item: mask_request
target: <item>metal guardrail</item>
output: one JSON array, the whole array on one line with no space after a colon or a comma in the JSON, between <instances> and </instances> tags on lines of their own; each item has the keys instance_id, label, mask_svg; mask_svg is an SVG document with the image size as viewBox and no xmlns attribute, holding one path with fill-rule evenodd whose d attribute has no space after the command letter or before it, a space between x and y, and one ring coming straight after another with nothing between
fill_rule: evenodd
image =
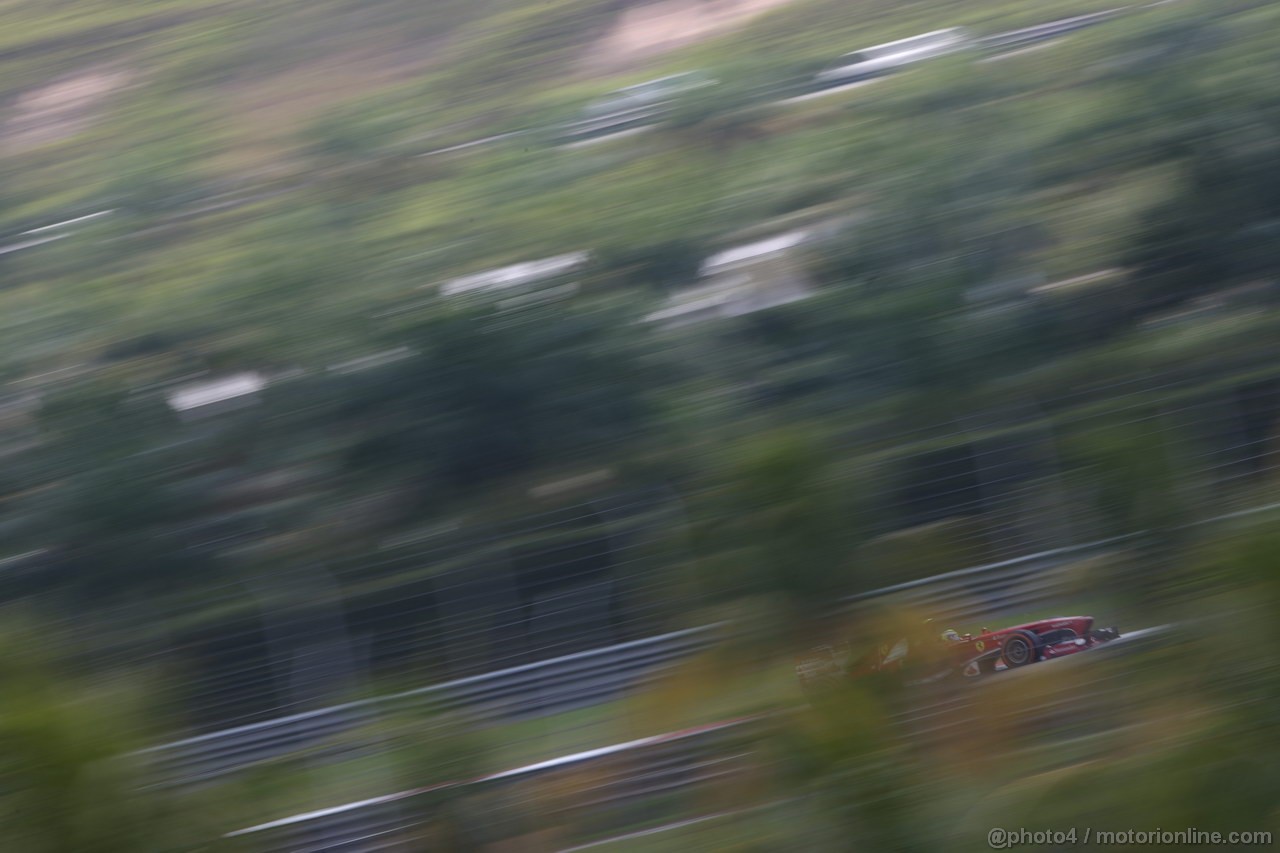
<instances>
[{"instance_id":1,"label":"metal guardrail","mask_svg":"<svg viewBox=\"0 0 1280 853\"><path fill-rule=\"evenodd\" d=\"M605 701L656 676L663 665L705 647L720 626L708 625L595 649L385 696L356 701L202 735L143 750L150 757L158 785L202 781L231 773L323 742L327 738L375 720L381 715L401 711L466 711L469 720L480 723L554 713Z\"/></svg>"},{"instance_id":2,"label":"metal guardrail","mask_svg":"<svg viewBox=\"0 0 1280 853\"><path fill-rule=\"evenodd\" d=\"M593 763L590 798L576 800L571 810L604 809L645 802L647 798L688 792L737 774L750 766L753 754L750 750L725 750L726 744L761 718L748 718L602 748L522 767L458 785L515 782L564 769ZM412 831L422 817L414 801L448 786L434 786L300 815L237 831L232 835L252 837L253 847L263 853L301 853L305 851L346 851L352 853L412 849ZM1037 725L1067 732L1083 723L1106 723L1113 703L1105 700L1119 674L1102 670L1095 676L1067 681L1040 696L1035 707L1018 709L1021 715L1033 714ZM896 727L906 737L945 737L972 725L980 707L982 682L946 691L938 701L916 705L894 716ZM1169 634L1174 626L1165 625L1136 631L1086 654L1052 662L1054 666L1080 666L1106 655L1141 649ZM1008 673L1001 678L1014 678L1038 671L1039 667ZM1092 704L1098 709L1096 715L1081 712ZM992 709L981 707L982 716L989 717Z\"/></svg>"},{"instance_id":3,"label":"metal guardrail","mask_svg":"<svg viewBox=\"0 0 1280 853\"><path fill-rule=\"evenodd\" d=\"M466 710L470 718L479 722L547 714L604 701L659 675L662 666L710 645L712 635L727 626L709 625L596 649L386 696L349 703L213 733L151 748L159 783L193 782L218 777L316 744L394 710ZM1060 594L1069 581L1069 567L1140 538L1138 533L991 563L869 591L843 600L846 607L871 600L893 598L942 618L965 618L1033 607ZM1195 522L1196 527L1280 508L1280 503L1272 503Z\"/></svg>"},{"instance_id":4,"label":"metal guardrail","mask_svg":"<svg viewBox=\"0 0 1280 853\"><path fill-rule=\"evenodd\" d=\"M149 749L158 784L209 780L322 743L325 739L374 721L379 715L402 710L466 711L471 720L482 723L496 720L545 715L607 700L656 676L663 666L707 646L720 625L709 625L605 647L381 697L352 702L198 736ZM1059 592L1066 578L1062 569L1079 560L1095 555L1121 540L1106 540L1081 546L1053 550L878 589L845 599L847 605L875 598L895 597L944 619L1030 606Z\"/></svg>"},{"instance_id":5,"label":"metal guardrail","mask_svg":"<svg viewBox=\"0 0 1280 853\"><path fill-rule=\"evenodd\" d=\"M466 711L469 719L481 723L505 719L545 715L605 701L656 676L666 664L706 647L722 625L710 625L600 648L381 697L352 702L198 736L149 749L158 783L169 784L209 780L322 743L325 739L376 720L380 715L396 711ZM958 618L1028 607L1059 594L1067 579L1066 568L1126 540L1114 539L1042 552L874 590L844 599L846 606L873 599L894 598L942 618Z\"/></svg>"},{"instance_id":6,"label":"metal guardrail","mask_svg":"<svg viewBox=\"0 0 1280 853\"><path fill-rule=\"evenodd\" d=\"M582 752L497 773L479 779L405 791L286 818L232 832L229 837L249 838L254 849L269 853L302 853L306 851L343 851L347 853L421 849L414 845L414 829L423 817L424 799L447 789L481 785L503 789L505 803L518 806L524 800L518 786L526 779L566 772L591 764L590 798L559 807L559 812L595 810L622 807L652 797L661 797L726 778L742 770L748 754L724 749L726 742L741 732L750 719L727 721ZM539 814L546 816L546 803L536 804Z\"/></svg>"},{"instance_id":7,"label":"metal guardrail","mask_svg":"<svg viewBox=\"0 0 1280 853\"><path fill-rule=\"evenodd\" d=\"M936 618L958 618L997 613L1031 606L1056 595L1069 581L1066 569L1083 560L1098 556L1117 546L1133 540L1135 535L1096 541L1082 545L1054 549L1016 558L981 565L878 589L845 598L842 604L849 606L876 599L894 598L908 606L926 610Z\"/></svg>"},{"instance_id":8,"label":"metal guardrail","mask_svg":"<svg viewBox=\"0 0 1280 853\"><path fill-rule=\"evenodd\" d=\"M414 822L406 816L399 801L370 803L351 810L336 811L330 814L320 815L298 823L262 831L254 840L254 847L264 853L318 853L325 851L335 853L382 853L386 851L408 851L408 836L413 832Z\"/></svg>"}]
</instances>

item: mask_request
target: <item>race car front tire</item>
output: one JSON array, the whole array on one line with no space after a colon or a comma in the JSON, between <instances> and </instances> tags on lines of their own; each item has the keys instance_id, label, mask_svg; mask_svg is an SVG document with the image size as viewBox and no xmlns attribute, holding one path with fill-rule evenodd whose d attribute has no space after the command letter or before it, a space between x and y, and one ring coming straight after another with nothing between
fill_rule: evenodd
<instances>
[{"instance_id":1,"label":"race car front tire","mask_svg":"<svg viewBox=\"0 0 1280 853\"><path fill-rule=\"evenodd\" d=\"M1013 668L1023 666L1039 660L1042 646L1039 639L1034 633L1024 630L1019 630L1012 633L1003 643L1003 657L1007 666Z\"/></svg>"}]
</instances>

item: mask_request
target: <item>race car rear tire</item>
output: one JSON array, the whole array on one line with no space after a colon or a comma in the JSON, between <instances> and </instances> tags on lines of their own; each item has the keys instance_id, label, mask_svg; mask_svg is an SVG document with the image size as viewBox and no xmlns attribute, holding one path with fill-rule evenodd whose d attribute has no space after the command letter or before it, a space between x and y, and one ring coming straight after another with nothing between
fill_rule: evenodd
<instances>
[{"instance_id":1,"label":"race car rear tire","mask_svg":"<svg viewBox=\"0 0 1280 853\"><path fill-rule=\"evenodd\" d=\"M1034 633L1024 630L1019 630L1012 633L1003 643L1003 657L1008 668L1015 668L1032 663L1040 659L1042 645L1038 637Z\"/></svg>"}]
</instances>

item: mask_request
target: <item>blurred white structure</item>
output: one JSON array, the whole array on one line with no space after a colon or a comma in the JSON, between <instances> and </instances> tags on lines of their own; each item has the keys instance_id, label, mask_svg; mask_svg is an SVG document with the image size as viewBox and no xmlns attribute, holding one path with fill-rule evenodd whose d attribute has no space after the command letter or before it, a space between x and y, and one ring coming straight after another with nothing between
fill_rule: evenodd
<instances>
[{"instance_id":1,"label":"blurred white structure","mask_svg":"<svg viewBox=\"0 0 1280 853\"><path fill-rule=\"evenodd\" d=\"M586 264L590 256L588 252L581 251L484 271L448 280L440 284L439 289L442 296L455 296L470 293L505 289L537 283L577 269Z\"/></svg>"},{"instance_id":2,"label":"blurred white structure","mask_svg":"<svg viewBox=\"0 0 1280 853\"><path fill-rule=\"evenodd\" d=\"M661 309L647 316L648 321L679 325L719 318L738 316L804 299L812 293L809 283L792 252L814 236L812 231L797 230L722 251L706 259L700 269L701 284L672 295Z\"/></svg>"},{"instance_id":3,"label":"blurred white structure","mask_svg":"<svg viewBox=\"0 0 1280 853\"><path fill-rule=\"evenodd\" d=\"M203 382L185 384L167 394L168 406L185 417L201 417L256 404L259 393L269 384L262 374L255 372L245 372Z\"/></svg>"},{"instance_id":4,"label":"blurred white structure","mask_svg":"<svg viewBox=\"0 0 1280 853\"><path fill-rule=\"evenodd\" d=\"M952 28L927 33L854 51L839 58L833 66L815 76L814 83L821 87L838 85L871 78L899 70L915 63L957 51L969 46L972 37L962 28Z\"/></svg>"},{"instance_id":5,"label":"blurred white structure","mask_svg":"<svg viewBox=\"0 0 1280 853\"><path fill-rule=\"evenodd\" d=\"M675 99L688 92L713 85L717 82L699 70L662 77L620 89L588 105L577 120L561 129L560 134L564 142L584 141L603 136L609 136L655 123L664 117Z\"/></svg>"},{"instance_id":6,"label":"blurred white structure","mask_svg":"<svg viewBox=\"0 0 1280 853\"><path fill-rule=\"evenodd\" d=\"M613 479L615 475L614 469L605 468L532 487L526 493L531 497L540 499L552 497L576 490L598 486Z\"/></svg>"},{"instance_id":7,"label":"blurred white structure","mask_svg":"<svg viewBox=\"0 0 1280 853\"><path fill-rule=\"evenodd\" d=\"M20 233L20 240L11 244L0 246L0 255L35 247L60 240L70 236L75 231L69 230L74 226L104 217L114 212L114 210L104 210L51 224L29 229Z\"/></svg>"},{"instance_id":8,"label":"blurred white structure","mask_svg":"<svg viewBox=\"0 0 1280 853\"><path fill-rule=\"evenodd\" d=\"M21 233L25 236L64 230L68 227L97 219L114 213L115 209L108 209L51 224L30 229Z\"/></svg>"}]
</instances>

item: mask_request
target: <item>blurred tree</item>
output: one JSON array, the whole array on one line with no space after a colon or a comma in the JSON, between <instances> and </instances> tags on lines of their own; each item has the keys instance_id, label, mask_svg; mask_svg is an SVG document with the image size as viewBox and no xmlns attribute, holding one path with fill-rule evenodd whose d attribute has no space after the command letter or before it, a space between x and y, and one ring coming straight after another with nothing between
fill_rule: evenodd
<instances>
[{"instance_id":1,"label":"blurred tree","mask_svg":"<svg viewBox=\"0 0 1280 853\"><path fill-rule=\"evenodd\" d=\"M1171 572L1190 534L1188 523L1195 518L1192 484L1187 481L1195 470L1186 461L1185 451L1171 425L1156 416L1134 416L1132 420L1095 427L1067 440L1064 455L1069 477L1074 477L1083 493L1084 503L1104 536L1132 537L1133 560L1116 568L1111 579L1114 593L1132 600L1156 604L1159 587L1151 584Z\"/></svg>"},{"instance_id":2,"label":"blurred tree","mask_svg":"<svg viewBox=\"0 0 1280 853\"><path fill-rule=\"evenodd\" d=\"M801 76L795 69L787 66L756 61L743 63L718 69L714 75L715 82L689 90L677 98L665 122L666 126L692 142L710 146L713 150L720 151L756 140L764 131L764 123L774 110L771 104L777 97L790 91Z\"/></svg>"},{"instance_id":3,"label":"blurred tree","mask_svg":"<svg viewBox=\"0 0 1280 853\"><path fill-rule=\"evenodd\" d=\"M851 488L834 479L825 447L813 436L797 430L779 430L741 441L728 449L710 493L698 502L694 543L702 555L700 562L705 594L712 598L732 598L745 595L778 596L788 609L793 628L804 633L808 622L820 618L840 595L855 592L858 579L850 565L850 557L861 536L860 515Z\"/></svg>"},{"instance_id":4,"label":"blurred tree","mask_svg":"<svg viewBox=\"0 0 1280 853\"><path fill-rule=\"evenodd\" d=\"M632 290L648 289L660 292L677 289L696 280L705 251L703 246L693 240L671 240L645 245L638 245L632 242L601 247L592 253L592 273L608 285Z\"/></svg>"},{"instance_id":5,"label":"blurred tree","mask_svg":"<svg viewBox=\"0 0 1280 853\"><path fill-rule=\"evenodd\" d=\"M395 102L383 103L363 101L357 105L331 111L315 121L304 131L303 137L307 153L312 156L321 168L357 171L370 167L391 154L401 135L413 125L403 105Z\"/></svg>"},{"instance_id":6,"label":"blurred tree","mask_svg":"<svg viewBox=\"0 0 1280 853\"><path fill-rule=\"evenodd\" d=\"M905 851L922 851L930 849L926 841L932 828L921 816L920 789L924 775L891 723L894 691L889 683L842 683L811 708L779 721L771 730L767 742L778 762L781 779L787 790L801 791L812 797L819 814L833 823L845 848Z\"/></svg>"},{"instance_id":7,"label":"blurred tree","mask_svg":"<svg viewBox=\"0 0 1280 853\"><path fill-rule=\"evenodd\" d=\"M1068 464L1090 483L1091 505L1105 535L1122 536L1144 531L1161 535L1173 533L1189 520L1191 514L1184 477L1187 467L1183 464L1181 449L1168 424L1153 417L1090 429L1073 437L1067 447Z\"/></svg>"},{"instance_id":8,"label":"blurred tree","mask_svg":"<svg viewBox=\"0 0 1280 853\"><path fill-rule=\"evenodd\" d=\"M188 98L161 90L139 87L139 91L114 113L117 147L110 151L109 160L103 167L109 178L103 190L104 202L118 214L108 220L109 226L122 236L157 224L207 197L211 193L212 175L209 165L221 137L219 125Z\"/></svg>"},{"instance_id":9,"label":"blurred tree","mask_svg":"<svg viewBox=\"0 0 1280 853\"><path fill-rule=\"evenodd\" d=\"M1273 518L1263 515L1226 523L1188 549L1164 585L1181 607L1180 618L1204 620L1208 630L1204 641L1195 646L1196 662L1203 666L1199 671L1214 673L1203 686L1212 691L1213 699L1236 712L1241 728L1263 738L1265 748L1275 750L1275 709L1280 701L1280 668L1266 651L1280 640L1275 614L1280 610L1280 576L1273 570L1280 537Z\"/></svg>"},{"instance_id":10,"label":"blurred tree","mask_svg":"<svg viewBox=\"0 0 1280 853\"><path fill-rule=\"evenodd\" d=\"M235 826L236 812L225 788L217 793L148 785L144 759L133 751L149 744L155 733L148 728L147 713L151 697L137 684L118 674L109 681L95 683L73 675L73 670L53 653L56 643L46 630L15 629L11 624L0 637L0 675L6 687L0 697L0 823L0 848L33 853L159 853L211 849L222 834Z\"/></svg>"},{"instance_id":11,"label":"blurred tree","mask_svg":"<svg viewBox=\"0 0 1280 853\"><path fill-rule=\"evenodd\" d=\"M437 314L407 330L403 339L413 356L365 374L357 382L337 383L348 395L339 415L358 438L347 457L348 469L410 476L429 494L440 496L524 471L534 464L562 461L604 451L636 438L647 424L650 375L639 355L630 311L609 307L556 302L553 307L532 305L502 309L492 302L468 307L442 306Z\"/></svg>"},{"instance_id":12,"label":"blurred tree","mask_svg":"<svg viewBox=\"0 0 1280 853\"><path fill-rule=\"evenodd\" d=\"M1199 130L1187 142L1191 150L1183 162L1183 179L1172 198L1146 213L1144 232L1132 251L1129 262L1138 269L1142 311L1155 311L1199 295L1239 283L1274 279L1280 272L1273 249L1280 234L1280 180L1272 166L1280 154L1280 124L1255 114L1236 117L1235 125Z\"/></svg>"},{"instance_id":13,"label":"blurred tree","mask_svg":"<svg viewBox=\"0 0 1280 853\"><path fill-rule=\"evenodd\" d=\"M129 221L125 227L137 228L155 223L195 204L208 195L209 190L199 175L189 164L172 162L164 155L150 150L139 150L122 157L113 171L113 178L103 193L107 201Z\"/></svg>"},{"instance_id":14,"label":"blurred tree","mask_svg":"<svg viewBox=\"0 0 1280 853\"><path fill-rule=\"evenodd\" d=\"M200 508L197 498L173 490L173 472L193 448L173 443L178 436L176 419L159 397L133 397L106 379L73 385L47 401L39 415L44 440L40 449L42 474L54 489L42 492L34 504L45 517L52 544L58 548L76 591L88 600L130 597L142 589L188 582L193 574L198 576L203 559L187 550L173 528Z\"/></svg>"},{"instance_id":15,"label":"blurred tree","mask_svg":"<svg viewBox=\"0 0 1280 853\"><path fill-rule=\"evenodd\" d=\"M1268 165L1276 159L1277 113L1273 101L1257 87L1270 73L1262 68L1238 68L1239 58L1251 51L1230 19L1235 11L1209 4L1196 4L1189 9L1138 22L1093 46L1102 55L1094 65L1098 87L1109 96L1083 121L1045 147L1049 159L1068 158L1075 166L1060 178L1108 180L1123 170L1168 165L1165 196L1151 204L1136 224L1136 235L1122 261L1133 270L1137 312L1147 314L1167 309L1190 298L1240 283L1276 276L1272 246L1280 229L1280 185Z\"/></svg>"},{"instance_id":16,"label":"blurred tree","mask_svg":"<svg viewBox=\"0 0 1280 853\"><path fill-rule=\"evenodd\" d=\"M878 587L915 580L965 568L985 561L980 556L975 560L973 542L981 541L982 529L973 519L957 517L896 531L870 540L859 551L859 562L864 564L872 586Z\"/></svg>"}]
</instances>

